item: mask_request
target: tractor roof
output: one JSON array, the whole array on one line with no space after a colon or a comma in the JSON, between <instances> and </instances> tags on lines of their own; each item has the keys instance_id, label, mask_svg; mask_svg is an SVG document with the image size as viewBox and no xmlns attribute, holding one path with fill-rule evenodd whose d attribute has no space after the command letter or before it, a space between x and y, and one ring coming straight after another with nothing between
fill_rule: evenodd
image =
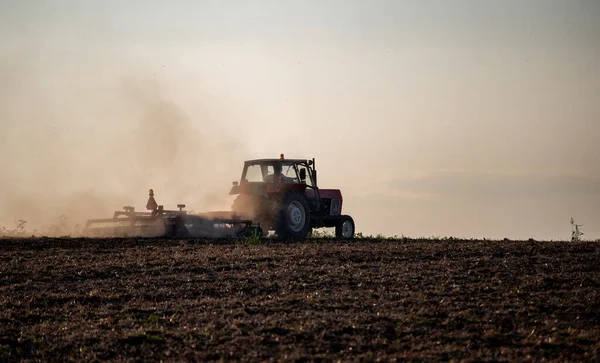
<instances>
[{"instance_id":1,"label":"tractor roof","mask_svg":"<svg viewBox=\"0 0 600 363\"><path fill-rule=\"evenodd\" d=\"M245 161L246 164L250 164L271 163L280 162L285 163L294 163L292 164L301 163L307 163L310 161L307 159L285 159L275 158L271 158L269 159L257 159L249 160Z\"/></svg>"}]
</instances>

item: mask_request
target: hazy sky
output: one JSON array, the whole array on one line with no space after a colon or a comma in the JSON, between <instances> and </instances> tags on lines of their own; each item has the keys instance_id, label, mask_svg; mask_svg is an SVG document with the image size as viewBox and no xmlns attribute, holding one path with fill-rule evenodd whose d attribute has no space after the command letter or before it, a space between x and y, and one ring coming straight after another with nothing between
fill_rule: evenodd
<instances>
[{"instance_id":1,"label":"hazy sky","mask_svg":"<svg viewBox=\"0 0 600 363\"><path fill-rule=\"evenodd\" d=\"M49 223L63 212L73 219L103 215L128 204L144 208L147 188L154 187L159 201L168 207L184 201L193 210L227 208L232 200L227 195L232 180L238 179L244 158L279 156L317 158L321 186L342 188L345 212L354 216L358 230L370 234L467 237L569 239L571 217L583 225L584 238L600 239L600 0L439 1L282 1L42 1L4 0L0 2L0 184L0 225L12 226L14 220L24 218L32 224Z\"/></svg>"}]
</instances>

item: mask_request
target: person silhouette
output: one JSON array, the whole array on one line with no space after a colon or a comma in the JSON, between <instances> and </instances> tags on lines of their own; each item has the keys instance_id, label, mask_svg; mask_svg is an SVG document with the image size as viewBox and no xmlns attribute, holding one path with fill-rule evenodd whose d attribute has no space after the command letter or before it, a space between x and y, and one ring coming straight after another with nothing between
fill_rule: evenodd
<instances>
[{"instance_id":1,"label":"person silhouette","mask_svg":"<svg viewBox=\"0 0 600 363\"><path fill-rule=\"evenodd\" d=\"M150 189L149 192L149 197L148 201L146 205L146 209L155 212L158 206L154 198L154 194L153 189Z\"/></svg>"}]
</instances>

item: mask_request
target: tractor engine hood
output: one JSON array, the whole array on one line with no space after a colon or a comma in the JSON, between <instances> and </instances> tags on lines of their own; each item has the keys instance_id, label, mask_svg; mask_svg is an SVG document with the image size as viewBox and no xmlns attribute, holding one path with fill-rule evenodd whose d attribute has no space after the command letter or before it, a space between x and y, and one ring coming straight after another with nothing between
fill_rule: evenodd
<instances>
[{"instance_id":1,"label":"tractor engine hood","mask_svg":"<svg viewBox=\"0 0 600 363\"><path fill-rule=\"evenodd\" d=\"M337 189L319 189L319 195L321 199L342 199L342 195L341 190Z\"/></svg>"}]
</instances>

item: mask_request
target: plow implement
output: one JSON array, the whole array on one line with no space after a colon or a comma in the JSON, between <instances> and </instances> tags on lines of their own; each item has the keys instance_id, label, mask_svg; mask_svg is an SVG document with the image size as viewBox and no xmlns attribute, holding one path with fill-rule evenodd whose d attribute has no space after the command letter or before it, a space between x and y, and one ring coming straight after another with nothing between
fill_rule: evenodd
<instances>
[{"instance_id":1,"label":"plow implement","mask_svg":"<svg viewBox=\"0 0 600 363\"><path fill-rule=\"evenodd\" d=\"M257 236L262 237L264 231L258 226L254 226L251 220L242 218L234 212L222 212L190 213L184 210L185 205L181 204L177 206L180 210L165 210L162 205L157 205L154 196L153 190L150 190L148 202L146 206L148 212L137 212L132 206L125 206L122 211L115 211L112 218L92 219L88 220L82 232L82 236L91 237L194 237L217 238L237 238L247 236Z\"/></svg>"}]
</instances>

